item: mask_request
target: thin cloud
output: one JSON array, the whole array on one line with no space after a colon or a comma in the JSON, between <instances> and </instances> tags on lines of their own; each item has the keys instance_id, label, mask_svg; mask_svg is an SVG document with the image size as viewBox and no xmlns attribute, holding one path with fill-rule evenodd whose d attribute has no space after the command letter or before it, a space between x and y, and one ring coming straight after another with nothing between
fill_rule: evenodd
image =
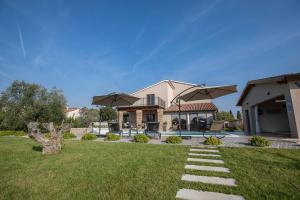
<instances>
[{"instance_id":1,"label":"thin cloud","mask_svg":"<svg viewBox=\"0 0 300 200\"><path fill-rule=\"evenodd\" d=\"M220 0L215 1L215 2L201 10L196 13L197 14L190 15L186 18L183 21L178 27L176 31L172 34L167 37L159 42L157 46L154 48L144 57L140 60L133 64L132 68L132 72L135 72L137 67L138 67L144 63L149 60L155 55L169 43L170 43L177 38L185 33L189 27L190 27L201 19L205 17L211 12L212 12L215 7L220 3Z\"/></svg>"},{"instance_id":2,"label":"thin cloud","mask_svg":"<svg viewBox=\"0 0 300 200\"><path fill-rule=\"evenodd\" d=\"M21 28L19 24L17 22L17 27L19 35L20 45L24 58L25 60L26 58L26 53L24 45L23 36Z\"/></svg>"},{"instance_id":3,"label":"thin cloud","mask_svg":"<svg viewBox=\"0 0 300 200\"><path fill-rule=\"evenodd\" d=\"M183 73L187 71L192 72L185 75L187 79L192 79L199 75L195 72L201 69L204 74L212 73L228 66L232 66L236 63L243 60L243 59L247 59L251 57L258 56L277 48L284 44L300 37L300 31L292 31L288 32L284 32L278 33L275 35L266 35L262 37L257 37L251 40L244 44L240 44L228 49L223 49L219 52L207 54L199 58L188 65L179 68L179 70L175 71L171 77L175 79L182 76L182 72Z\"/></svg>"}]
</instances>

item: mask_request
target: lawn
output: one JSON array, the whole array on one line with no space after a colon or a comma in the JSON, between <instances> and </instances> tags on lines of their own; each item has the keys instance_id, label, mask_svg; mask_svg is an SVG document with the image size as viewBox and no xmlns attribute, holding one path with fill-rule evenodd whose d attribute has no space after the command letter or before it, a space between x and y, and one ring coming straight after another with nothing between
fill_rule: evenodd
<instances>
[{"instance_id":1,"label":"lawn","mask_svg":"<svg viewBox=\"0 0 300 200\"><path fill-rule=\"evenodd\" d=\"M184 166L187 155L188 148L184 146L159 145L143 144L136 144L84 141L66 141L65 147L59 155L43 156L36 146L37 144L30 139L11 137L0 137L0 199L108 199L174 199L179 186L181 175L184 171Z\"/></svg>"},{"instance_id":2,"label":"lawn","mask_svg":"<svg viewBox=\"0 0 300 200\"><path fill-rule=\"evenodd\" d=\"M178 188L190 188L236 194L240 194L249 200L264 199L300 199L300 150L285 150L257 148L220 148L222 158L225 162L225 166L231 169L231 174L220 173L196 172L183 169L186 162L188 147L175 145L160 145L82 141L67 141L61 154L49 156L41 155L36 143L29 139L14 137L0 137L0 199L174 199ZM237 181L238 187L234 188L196 183L187 183L179 180L184 172L202 175L211 175L225 177L234 177Z\"/></svg>"}]
</instances>

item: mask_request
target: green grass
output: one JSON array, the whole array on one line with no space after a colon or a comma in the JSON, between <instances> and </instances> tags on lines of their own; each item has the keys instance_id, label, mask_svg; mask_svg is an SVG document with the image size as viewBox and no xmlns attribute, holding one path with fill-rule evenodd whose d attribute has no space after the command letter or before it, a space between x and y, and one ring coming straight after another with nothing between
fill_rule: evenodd
<instances>
[{"instance_id":1,"label":"green grass","mask_svg":"<svg viewBox=\"0 0 300 200\"><path fill-rule=\"evenodd\" d=\"M113 143L86 141L65 141L65 146L61 154L48 156L42 155L40 151L33 150L37 144L32 140L24 138L0 137L0 199L108 199L174 199L179 186L180 179L183 172L188 150L187 146L155 145L148 144L124 143Z\"/></svg>"},{"instance_id":2,"label":"green grass","mask_svg":"<svg viewBox=\"0 0 300 200\"><path fill-rule=\"evenodd\" d=\"M190 162L190 164L224 166L230 169L231 173L210 172L187 170L183 169L186 163L188 147L179 145L159 145L128 143L113 143L89 141L65 141L65 145L61 154L48 156L42 155L36 143L30 139L14 137L0 137L0 199L174 199L179 188L187 188L243 195L247 200L268 199L276 200L295 199L300 199L300 150L293 150L262 148L219 148L225 164L214 164ZM184 182L180 180L183 173L212 176L235 178L239 186L233 187Z\"/></svg>"},{"instance_id":3,"label":"green grass","mask_svg":"<svg viewBox=\"0 0 300 200\"><path fill-rule=\"evenodd\" d=\"M220 192L231 194L238 194L243 196L248 200L264 200L262 199L283 200L300 199L300 150L275 149L265 148L219 148L223 159L226 163L222 165L218 164L198 163L198 164L214 166L224 166L230 169L232 173L210 172L185 170L185 173L199 175L216 176L236 179L238 187L231 187L205 184L197 183L181 182L180 187L201 190ZM194 162L190 162L190 164L197 164Z\"/></svg>"}]
</instances>

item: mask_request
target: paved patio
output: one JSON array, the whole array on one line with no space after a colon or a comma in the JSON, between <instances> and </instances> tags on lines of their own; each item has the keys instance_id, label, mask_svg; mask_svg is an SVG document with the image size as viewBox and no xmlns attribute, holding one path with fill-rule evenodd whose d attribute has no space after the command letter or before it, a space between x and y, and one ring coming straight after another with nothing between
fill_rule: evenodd
<instances>
[{"instance_id":1,"label":"paved patio","mask_svg":"<svg viewBox=\"0 0 300 200\"><path fill-rule=\"evenodd\" d=\"M289 138L273 137L264 137L272 142L272 145L268 148L277 148L296 149L300 149L300 140L296 139ZM222 140L224 144L219 146L222 147L222 146L229 147L242 147L253 148L249 143L249 139L253 136L241 136L237 137L226 137L222 139ZM205 139L206 138L200 137L194 137L191 139L183 139L183 141L181 145L202 145ZM166 138L165 136L164 136L160 139L152 139L148 142L151 144L168 144L165 142ZM120 140L114 142L132 142L132 137L124 137ZM97 141L104 141L104 137L100 137L102 138L97 138L96 142Z\"/></svg>"}]
</instances>

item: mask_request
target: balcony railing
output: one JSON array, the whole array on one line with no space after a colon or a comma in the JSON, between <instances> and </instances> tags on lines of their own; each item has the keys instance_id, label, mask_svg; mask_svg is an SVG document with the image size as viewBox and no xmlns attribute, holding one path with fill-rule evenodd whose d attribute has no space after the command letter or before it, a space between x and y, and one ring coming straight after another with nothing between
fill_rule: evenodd
<instances>
[{"instance_id":1,"label":"balcony railing","mask_svg":"<svg viewBox=\"0 0 300 200\"><path fill-rule=\"evenodd\" d=\"M159 97L155 97L153 102L151 99L150 101L146 98L142 98L137 101L132 105L129 107L140 106L158 106L164 108L165 108L166 104L164 100Z\"/></svg>"}]
</instances>

